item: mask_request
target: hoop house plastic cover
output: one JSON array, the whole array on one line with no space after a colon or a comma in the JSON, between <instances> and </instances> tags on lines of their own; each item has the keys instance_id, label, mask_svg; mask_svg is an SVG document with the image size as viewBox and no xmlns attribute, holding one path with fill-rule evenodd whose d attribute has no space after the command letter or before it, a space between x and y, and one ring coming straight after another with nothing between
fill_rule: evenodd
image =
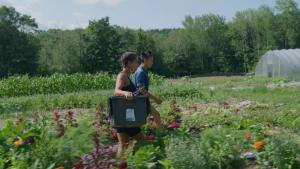
<instances>
[{"instance_id":1,"label":"hoop house plastic cover","mask_svg":"<svg viewBox=\"0 0 300 169\"><path fill-rule=\"evenodd\" d=\"M300 49L290 49L288 50L279 50L269 51L264 55L261 58L256 67L255 75L257 76L276 77L285 77L294 80L300 80Z\"/></svg>"}]
</instances>

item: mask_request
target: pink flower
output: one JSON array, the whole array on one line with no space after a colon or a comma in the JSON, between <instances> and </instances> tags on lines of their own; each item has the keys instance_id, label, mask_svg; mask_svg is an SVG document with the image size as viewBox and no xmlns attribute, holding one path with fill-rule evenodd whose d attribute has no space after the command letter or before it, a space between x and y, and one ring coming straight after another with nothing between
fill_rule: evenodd
<instances>
[{"instance_id":1,"label":"pink flower","mask_svg":"<svg viewBox=\"0 0 300 169\"><path fill-rule=\"evenodd\" d=\"M175 128L179 128L180 127L180 123L175 121L174 121L166 128L170 129Z\"/></svg>"},{"instance_id":2,"label":"pink flower","mask_svg":"<svg viewBox=\"0 0 300 169\"><path fill-rule=\"evenodd\" d=\"M252 135L250 134L245 134L244 137L246 139L251 139L252 137Z\"/></svg>"}]
</instances>

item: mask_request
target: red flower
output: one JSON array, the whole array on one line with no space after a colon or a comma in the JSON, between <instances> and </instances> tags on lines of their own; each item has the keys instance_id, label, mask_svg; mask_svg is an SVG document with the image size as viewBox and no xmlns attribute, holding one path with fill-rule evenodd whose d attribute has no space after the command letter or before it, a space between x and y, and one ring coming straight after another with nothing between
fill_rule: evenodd
<instances>
[{"instance_id":1,"label":"red flower","mask_svg":"<svg viewBox=\"0 0 300 169\"><path fill-rule=\"evenodd\" d=\"M154 141L155 139L155 137L153 136L144 136L143 140L146 141Z\"/></svg>"},{"instance_id":2,"label":"red flower","mask_svg":"<svg viewBox=\"0 0 300 169\"><path fill-rule=\"evenodd\" d=\"M76 169L80 169L84 168L84 164L81 162L76 164L75 164L72 166Z\"/></svg>"},{"instance_id":3,"label":"red flower","mask_svg":"<svg viewBox=\"0 0 300 169\"><path fill-rule=\"evenodd\" d=\"M245 134L244 137L246 139L251 139L252 137L252 135L250 134Z\"/></svg>"},{"instance_id":4,"label":"red flower","mask_svg":"<svg viewBox=\"0 0 300 169\"><path fill-rule=\"evenodd\" d=\"M118 165L118 169L126 169L128 167L127 162L123 162Z\"/></svg>"}]
</instances>

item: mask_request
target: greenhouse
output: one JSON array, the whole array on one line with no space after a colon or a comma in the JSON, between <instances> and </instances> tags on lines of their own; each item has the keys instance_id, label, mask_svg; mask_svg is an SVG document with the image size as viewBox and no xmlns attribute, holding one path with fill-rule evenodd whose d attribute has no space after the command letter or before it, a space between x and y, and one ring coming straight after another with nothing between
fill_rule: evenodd
<instances>
[{"instance_id":1,"label":"greenhouse","mask_svg":"<svg viewBox=\"0 0 300 169\"><path fill-rule=\"evenodd\" d=\"M300 49L289 49L287 50L279 50L269 51L261 57L261 58L256 67L255 75L257 76L276 77L285 77L294 80L300 80Z\"/></svg>"}]
</instances>

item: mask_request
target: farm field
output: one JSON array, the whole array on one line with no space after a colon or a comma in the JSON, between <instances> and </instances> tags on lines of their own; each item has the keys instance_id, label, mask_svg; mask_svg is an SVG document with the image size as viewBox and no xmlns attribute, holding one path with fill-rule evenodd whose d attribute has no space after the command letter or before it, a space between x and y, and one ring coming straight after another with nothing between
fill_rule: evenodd
<instances>
[{"instance_id":1,"label":"farm field","mask_svg":"<svg viewBox=\"0 0 300 169\"><path fill-rule=\"evenodd\" d=\"M0 82L0 114L1 118L0 123L0 168L17 169L78 169L82 168L101 169L111 168L164 169L254 169L262 168L295 169L300 168L300 87L298 83L282 79L255 78L250 76L216 77L206 77L196 78L184 77L177 79L166 79L160 76L151 74L151 91L163 100L163 105L154 105L161 113L166 129L157 130L151 129L151 122L143 127L143 132L148 135L155 135L155 141L135 142L131 143L122 160L115 157L117 142L114 130L110 129L107 117L107 98L112 95L115 76L107 75L82 75L56 76L31 80L25 77L18 77ZM95 81L87 83L83 83L86 79ZM80 89L76 88L76 84L80 86L87 84ZM55 79L56 83L48 84ZM127 164L122 163L126 158ZM39 90L35 91L36 86Z\"/></svg>"},{"instance_id":2,"label":"farm field","mask_svg":"<svg viewBox=\"0 0 300 169\"><path fill-rule=\"evenodd\" d=\"M26 0L0 0L0 169L300 169L300 13L299 0L237 1L220 0L216 1L192 0L187 1L171 0L160 1L138 0L70 0L66 1ZM150 107L147 98L140 96L133 102L122 100L142 93L148 95L152 102ZM119 119L126 120L126 124L119 124ZM128 139L131 135L141 140ZM146 108L150 108L152 117L146 115L150 112ZM118 98L109 99L114 93ZM127 125L136 127L128 130ZM157 113L161 115L161 124ZM150 85L150 93L146 93Z\"/></svg>"}]
</instances>

